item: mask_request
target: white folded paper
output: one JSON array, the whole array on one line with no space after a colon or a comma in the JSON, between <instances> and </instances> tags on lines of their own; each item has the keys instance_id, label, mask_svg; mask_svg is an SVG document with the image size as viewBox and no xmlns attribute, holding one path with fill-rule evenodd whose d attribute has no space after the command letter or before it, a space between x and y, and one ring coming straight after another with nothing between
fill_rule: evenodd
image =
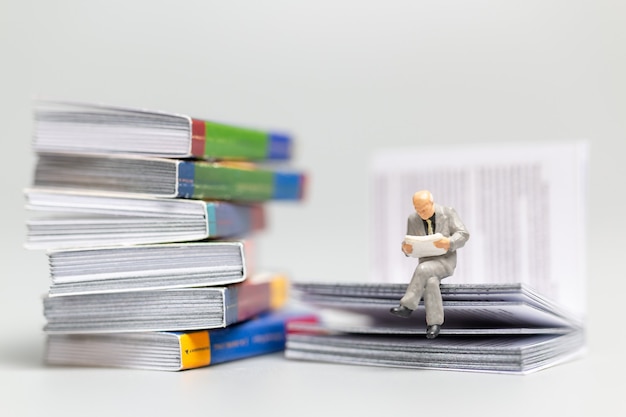
<instances>
[{"instance_id":1,"label":"white folded paper","mask_svg":"<svg viewBox=\"0 0 626 417\"><path fill-rule=\"evenodd\" d=\"M412 245L413 251L408 255L412 257L418 257L437 256L446 253L446 249L436 247L433 243L443 238L442 233L435 233L435 234L423 236L406 235L403 243Z\"/></svg>"}]
</instances>

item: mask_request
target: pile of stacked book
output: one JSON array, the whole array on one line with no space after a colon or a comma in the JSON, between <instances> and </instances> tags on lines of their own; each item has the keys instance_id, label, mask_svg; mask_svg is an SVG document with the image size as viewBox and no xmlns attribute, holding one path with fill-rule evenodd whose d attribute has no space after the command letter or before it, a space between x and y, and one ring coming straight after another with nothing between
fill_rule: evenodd
<instances>
[{"instance_id":1,"label":"pile of stacked book","mask_svg":"<svg viewBox=\"0 0 626 417\"><path fill-rule=\"evenodd\" d=\"M426 339L425 311L423 301L410 318L399 318L389 313L406 291L408 285L396 283L333 283L299 282L293 285L293 297L312 307L323 319L318 322L302 323L289 323L285 354L290 359L375 366L519 374L531 373L579 356L584 352L585 339L582 322L525 284L441 284L441 291L446 318L440 334L436 339Z\"/></svg>"},{"instance_id":2,"label":"pile of stacked book","mask_svg":"<svg viewBox=\"0 0 626 417\"><path fill-rule=\"evenodd\" d=\"M285 309L289 279L279 274L257 274L253 269L251 245L256 233L265 227L266 202L279 200L297 202L303 198L305 173L285 168L291 160L292 140L290 136L195 119L184 115L84 103L40 101L36 104L33 148L38 157L32 187L25 192L29 214L26 247L45 250L49 260L51 286L44 300L46 343L45 359L48 364L125 367L179 371L284 349L286 322L314 318Z\"/></svg>"}]
</instances>

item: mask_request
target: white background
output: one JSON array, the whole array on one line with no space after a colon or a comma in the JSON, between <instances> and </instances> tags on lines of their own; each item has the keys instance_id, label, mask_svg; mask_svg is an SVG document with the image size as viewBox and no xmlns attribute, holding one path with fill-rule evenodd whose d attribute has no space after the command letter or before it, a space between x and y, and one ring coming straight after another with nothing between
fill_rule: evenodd
<instances>
[{"instance_id":1,"label":"white background","mask_svg":"<svg viewBox=\"0 0 626 417\"><path fill-rule=\"evenodd\" d=\"M514 415L617 415L624 411L622 372L624 337L620 297L624 290L623 250L626 117L626 3L618 1L394 1L160 1L67 1L1 0L0 7L0 136L3 143L0 302L0 415L170 415L178 413L242 414L316 415L336 405L335 415L413 414ZM590 139L591 146L589 182L588 312L589 354L583 359L524 377L358 367L292 362L277 355L176 374L133 371L46 368L41 364L43 319L40 296L49 286L45 254L22 249L25 231L22 189L30 184L34 160L30 150L32 97L39 95L173 111L224 122L289 129L298 139L294 165L310 173L308 198L303 204L280 203L269 206L271 229L259 239L259 267L285 270L296 280L357 281L368 278L369 162L376 151L390 147Z\"/></svg>"}]
</instances>

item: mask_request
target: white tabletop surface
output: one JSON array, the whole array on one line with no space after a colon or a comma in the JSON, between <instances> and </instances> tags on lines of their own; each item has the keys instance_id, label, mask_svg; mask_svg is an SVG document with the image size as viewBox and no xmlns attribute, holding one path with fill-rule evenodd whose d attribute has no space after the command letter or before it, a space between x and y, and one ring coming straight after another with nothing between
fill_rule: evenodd
<instances>
[{"instance_id":1,"label":"white tabletop surface","mask_svg":"<svg viewBox=\"0 0 626 417\"><path fill-rule=\"evenodd\" d=\"M29 341L22 338L19 345L2 345L2 408L9 411L9 415L83 415L100 416L140 414L158 416L203 413L219 413L275 415L303 415L308 416L350 413L366 416L401 413L408 407L412 413L473 416L507 415L511 416L550 415L583 416L596 415L619 416L626 410L623 399L623 366L616 366L617 354L607 354L601 351L592 352L584 358L525 376L382 368L294 361L286 359L280 353L188 371L175 373L131 370L47 368L40 364L40 339L34 337Z\"/></svg>"}]
</instances>

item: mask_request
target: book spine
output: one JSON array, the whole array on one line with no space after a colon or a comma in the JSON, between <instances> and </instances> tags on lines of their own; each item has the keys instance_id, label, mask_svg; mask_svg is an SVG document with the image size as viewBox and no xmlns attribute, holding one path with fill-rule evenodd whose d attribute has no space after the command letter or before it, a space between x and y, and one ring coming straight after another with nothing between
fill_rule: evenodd
<instances>
[{"instance_id":1,"label":"book spine","mask_svg":"<svg viewBox=\"0 0 626 417\"><path fill-rule=\"evenodd\" d=\"M207 121L192 119L192 144L191 148L192 156L204 159L213 160L225 159L232 160L288 160L291 156L292 138L288 135L233 126Z\"/></svg>"},{"instance_id":2,"label":"book spine","mask_svg":"<svg viewBox=\"0 0 626 417\"><path fill-rule=\"evenodd\" d=\"M270 200L299 200L303 198L305 181L304 174L295 172L277 172L239 164L212 164L183 161L178 164L178 197L184 198L203 199L233 200L245 202L262 202Z\"/></svg>"},{"instance_id":3,"label":"book spine","mask_svg":"<svg viewBox=\"0 0 626 417\"><path fill-rule=\"evenodd\" d=\"M276 172L274 175L274 182L272 200L303 200L306 187L306 175L301 173L286 173Z\"/></svg>"},{"instance_id":4,"label":"book spine","mask_svg":"<svg viewBox=\"0 0 626 417\"><path fill-rule=\"evenodd\" d=\"M277 276L269 282L270 309L276 310L280 308L286 304L288 299L288 291L289 287L287 278L283 276Z\"/></svg>"},{"instance_id":5,"label":"book spine","mask_svg":"<svg viewBox=\"0 0 626 417\"><path fill-rule=\"evenodd\" d=\"M272 310L276 310L285 305L287 300L288 282L286 277L280 276L275 276L265 282L245 282L241 284L237 284L226 287L224 297L225 306L224 311L224 324L227 326L253 317L258 314Z\"/></svg>"},{"instance_id":6,"label":"book spine","mask_svg":"<svg viewBox=\"0 0 626 417\"><path fill-rule=\"evenodd\" d=\"M212 362L213 364L231 361L264 354L280 351L284 349L286 337L286 326L284 320L269 321L262 319L255 319L241 324L211 332L210 339Z\"/></svg>"},{"instance_id":7,"label":"book spine","mask_svg":"<svg viewBox=\"0 0 626 417\"><path fill-rule=\"evenodd\" d=\"M189 162L179 162L176 164L177 170L177 197L184 198L193 198L194 190L195 168L194 164Z\"/></svg>"},{"instance_id":8,"label":"book spine","mask_svg":"<svg viewBox=\"0 0 626 417\"><path fill-rule=\"evenodd\" d=\"M284 350L286 341L287 327L289 323L298 322L317 322L317 317L311 314L282 312L280 313L269 313L248 321L222 329L215 329L204 331L188 333L180 335L181 370L194 368L252 357Z\"/></svg>"},{"instance_id":9,"label":"book spine","mask_svg":"<svg viewBox=\"0 0 626 417\"><path fill-rule=\"evenodd\" d=\"M192 332L179 335L179 340L181 364L179 369L191 369L209 365L211 362L211 348L209 336L209 332L205 330L205 331Z\"/></svg>"},{"instance_id":10,"label":"book spine","mask_svg":"<svg viewBox=\"0 0 626 417\"><path fill-rule=\"evenodd\" d=\"M239 205L221 202L206 202L206 212L208 233L208 237L218 237L222 238L227 237L239 236L263 229L265 226L265 219L266 215L264 206L258 204L254 205Z\"/></svg>"}]
</instances>

